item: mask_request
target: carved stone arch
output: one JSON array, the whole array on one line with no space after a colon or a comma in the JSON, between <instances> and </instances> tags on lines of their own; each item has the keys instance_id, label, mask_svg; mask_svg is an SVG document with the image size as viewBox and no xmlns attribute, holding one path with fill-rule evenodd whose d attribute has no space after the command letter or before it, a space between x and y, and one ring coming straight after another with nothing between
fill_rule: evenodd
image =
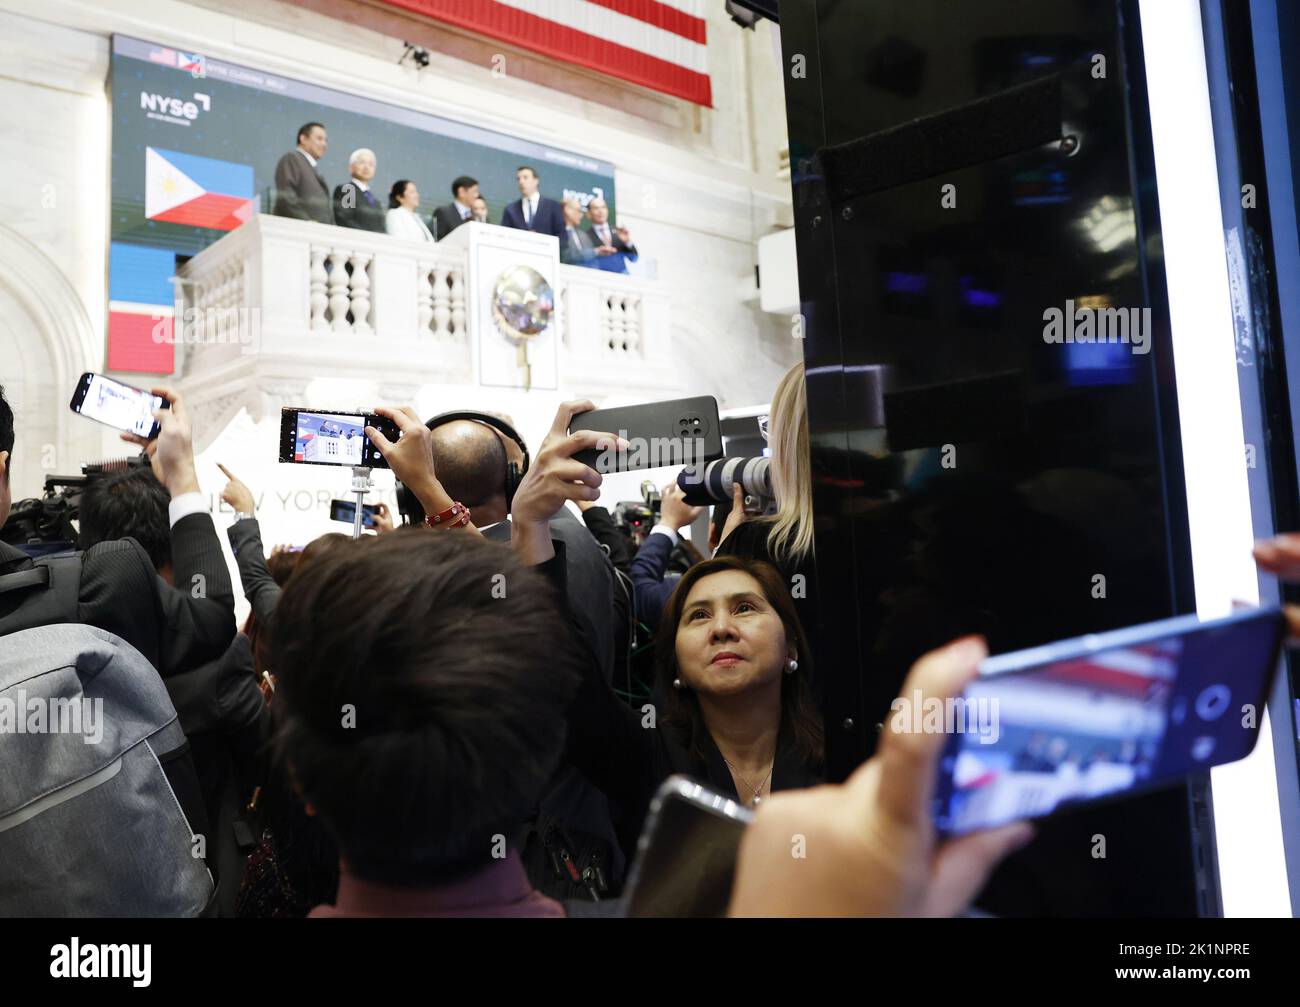
<instances>
[{"instance_id":1,"label":"carved stone arch","mask_svg":"<svg viewBox=\"0 0 1300 1007\"><path fill-rule=\"evenodd\" d=\"M13 476L15 497L40 495L44 476L55 470L63 474L76 474L81 462L100 456L105 440L94 424L77 419L67 408L76 379L84 370L98 370L102 362L101 344L81 298L60 268L36 245L12 229L0 223L0 380L15 411L16 437Z\"/></svg>"}]
</instances>

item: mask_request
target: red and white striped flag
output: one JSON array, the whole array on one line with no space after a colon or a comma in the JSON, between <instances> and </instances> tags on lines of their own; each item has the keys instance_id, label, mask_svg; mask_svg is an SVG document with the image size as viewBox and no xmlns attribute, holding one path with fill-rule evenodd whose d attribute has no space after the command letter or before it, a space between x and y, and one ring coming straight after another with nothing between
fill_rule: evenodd
<instances>
[{"instance_id":1,"label":"red and white striped flag","mask_svg":"<svg viewBox=\"0 0 1300 1007\"><path fill-rule=\"evenodd\" d=\"M706 24L703 13L705 0L385 0L396 6L568 62L589 68L711 107L711 89L707 66Z\"/></svg>"}]
</instances>

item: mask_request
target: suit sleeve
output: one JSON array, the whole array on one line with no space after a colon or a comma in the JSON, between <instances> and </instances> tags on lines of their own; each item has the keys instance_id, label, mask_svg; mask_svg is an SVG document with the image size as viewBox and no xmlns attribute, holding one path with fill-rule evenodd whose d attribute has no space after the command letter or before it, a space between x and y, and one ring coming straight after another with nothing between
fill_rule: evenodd
<instances>
[{"instance_id":1,"label":"suit sleeve","mask_svg":"<svg viewBox=\"0 0 1300 1007\"><path fill-rule=\"evenodd\" d=\"M236 561L244 593L258 621L264 625L270 622L279 599L281 589L272 576L267 565L260 533L260 527L255 517L238 521L229 528L227 533Z\"/></svg>"},{"instance_id":2,"label":"suit sleeve","mask_svg":"<svg viewBox=\"0 0 1300 1007\"><path fill-rule=\"evenodd\" d=\"M666 534L656 533L648 536L632 561L631 572L634 588L637 619L656 631L667 601L675 585L664 581L667 564L673 548L673 541Z\"/></svg>"},{"instance_id":3,"label":"suit sleeve","mask_svg":"<svg viewBox=\"0 0 1300 1007\"><path fill-rule=\"evenodd\" d=\"M160 653L160 672L166 676L220 657L235 636L234 599L228 571L210 514L200 513L181 518L172 529L173 586L158 578L164 635Z\"/></svg>"},{"instance_id":4,"label":"suit sleeve","mask_svg":"<svg viewBox=\"0 0 1300 1007\"><path fill-rule=\"evenodd\" d=\"M292 152L281 158L276 167L275 174L276 197L275 204L275 214L304 220L311 219L303 205L300 195L301 172L298 166L304 162L301 156Z\"/></svg>"},{"instance_id":5,"label":"suit sleeve","mask_svg":"<svg viewBox=\"0 0 1300 1007\"><path fill-rule=\"evenodd\" d=\"M584 656L582 679L567 716L566 760L622 808L639 809L646 802L661 778L668 774L666 754L656 727L643 727L643 715L623 702L602 677L589 639L567 606L564 542L555 540L555 558L535 567L556 585L556 596L567 617L569 631Z\"/></svg>"},{"instance_id":6,"label":"suit sleeve","mask_svg":"<svg viewBox=\"0 0 1300 1007\"><path fill-rule=\"evenodd\" d=\"M358 210L357 206L358 198L354 190L352 200L353 205L349 207L344 205L346 194L353 187L346 183L335 187L333 198L333 210L334 220L337 225L347 227L359 227L360 225L357 219Z\"/></svg>"}]
</instances>

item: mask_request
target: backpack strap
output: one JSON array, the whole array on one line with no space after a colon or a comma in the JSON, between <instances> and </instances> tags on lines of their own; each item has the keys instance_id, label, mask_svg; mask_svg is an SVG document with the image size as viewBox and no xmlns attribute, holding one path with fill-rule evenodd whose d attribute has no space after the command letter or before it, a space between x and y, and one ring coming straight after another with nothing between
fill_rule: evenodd
<instances>
[{"instance_id":1,"label":"backpack strap","mask_svg":"<svg viewBox=\"0 0 1300 1007\"><path fill-rule=\"evenodd\" d=\"M48 566L40 565L22 571L0 576L0 594L37 587L43 589L49 586L50 578L50 572Z\"/></svg>"}]
</instances>

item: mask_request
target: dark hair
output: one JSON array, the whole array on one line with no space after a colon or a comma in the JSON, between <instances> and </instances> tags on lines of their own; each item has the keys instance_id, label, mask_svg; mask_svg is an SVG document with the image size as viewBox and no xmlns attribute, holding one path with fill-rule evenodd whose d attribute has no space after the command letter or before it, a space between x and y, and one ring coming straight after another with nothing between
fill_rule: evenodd
<instances>
[{"instance_id":1,"label":"dark hair","mask_svg":"<svg viewBox=\"0 0 1300 1007\"><path fill-rule=\"evenodd\" d=\"M431 427L433 457L439 481L451 496L471 509L481 506L498 495L504 496L508 456L503 442L494 429L472 420L462 420ZM455 424L470 424L474 429L474 436L451 438L448 429Z\"/></svg>"},{"instance_id":2,"label":"dark hair","mask_svg":"<svg viewBox=\"0 0 1300 1007\"><path fill-rule=\"evenodd\" d=\"M301 126L297 133L296 141L300 142L304 136L309 136L311 132L314 128L320 128L325 131L325 126L321 123L312 121Z\"/></svg>"},{"instance_id":3,"label":"dark hair","mask_svg":"<svg viewBox=\"0 0 1300 1007\"><path fill-rule=\"evenodd\" d=\"M164 566L171 561L171 533L168 511L170 495L158 480L149 466L133 466L122 470L109 472L90 480L81 494L78 544L83 551L100 542L130 537L136 540L146 551L156 570Z\"/></svg>"},{"instance_id":4,"label":"dark hair","mask_svg":"<svg viewBox=\"0 0 1300 1007\"><path fill-rule=\"evenodd\" d=\"M782 674L780 734L791 739L801 757L812 767L820 768L824 760L823 726L808 684L812 669L812 654L787 584L779 570L765 561L725 554L692 566L683 573L665 607L656 637L656 677L660 692L665 698L664 724L679 734L693 755L702 762L706 761L703 739L708 735L695 690L674 688L672 684L677 677L676 637L687 597L695 584L705 577L724 571L738 571L753 577L783 623L787 639L795 644L800 669L794 674Z\"/></svg>"},{"instance_id":5,"label":"dark hair","mask_svg":"<svg viewBox=\"0 0 1300 1007\"><path fill-rule=\"evenodd\" d=\"M327 533L315 539L301 550L274 552L266 561L268 570L276 584L283 589L295 572L341 545L352 541L351 536L341 533ZM270 667L273 623L264 624L257 618L255 609L250 611L242 631L248 637L254 660L255 672L259 674Z\"/></svg>"},{"instance_id":6,"label":"dark hair","mask_svg":"<svg viewBox=\"0 0 1300 1007\"><path fill-rule=\"evenodd\" d=\"M461 878L490 863L499 836L514 844L560 761L565 735L565 714L580 679L577 659L549 581L521 564L510 550L473 534L410 529L334 548L293 575L277 606L273 662L277 677L275 752L337 840L343 858L358 877L383 884L429 886Z\"/></svg>"},{"instance_id":7,"label":"dark hair","mask_svg":"<svg viewBox=\"0 0 1300 1007\"><path fill-rule=\"evenodd\" d=\"M389 208L396 208L400 205L399 200L405 193L407 186L412 184L411 180L405 179L401 179L393 183L390 189L389 200Z\"/></svg>"},{"instance_id":8,"label":"dark hair","mask_svg":"<svg viewBox=\"0 0 1300 1007\"><path fill-rule=\"evenodd\" d=\"M12 468L12 456L15 439L14 414L4 395L4 388L0 385L0 452L9 452L8 462L5 469L5 477L8 482L10 469Z\"/></svg>"},{"instance_id":9,"label":"dark hair","mask_svg":"<svg viewBox=\"0 0 1300 1007\"><path fill-rule=\"evenodd\" d=\"M468 176L458 176L451 184L451 190L454 197L458 195L460 189L467 189L479 184L476 179Z\"/></svg>"},{"instance_id":10,"label":"dark hair","mask_svg":"<svg viewBox=\"0 0 1300 1007\"><path fill-rule=\"evenodd\" d=\"M531 172L535 178L537 178L540 182L540 175L535 168L530 165L524 165L516 168L516 173L526 170Z\"/></svg>"}]
</instances>

